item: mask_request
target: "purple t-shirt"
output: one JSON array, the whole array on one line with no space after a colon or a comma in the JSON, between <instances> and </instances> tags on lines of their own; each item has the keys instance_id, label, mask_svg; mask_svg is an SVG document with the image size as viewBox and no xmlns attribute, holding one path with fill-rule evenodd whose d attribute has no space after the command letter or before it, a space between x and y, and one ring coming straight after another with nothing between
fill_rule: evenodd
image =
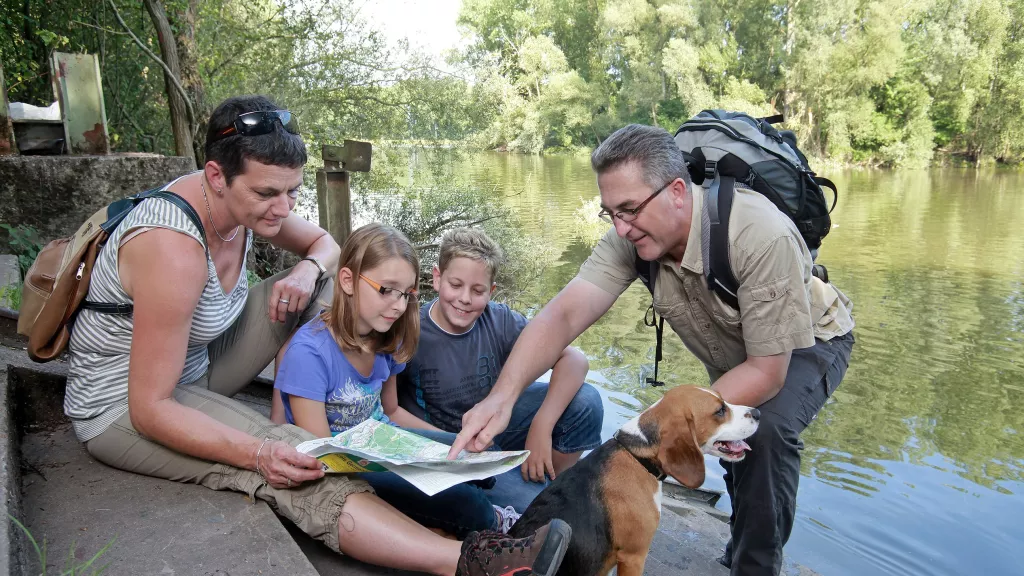
<instances>
[{"instance_id":1,"label":"purple t-shirt","mask_svg":"<svg viewBox=\"0 0 1024 576\"><path fill-rule=\"evenodd\" d=\"M293 395L325 403L327 418L332 434L336 435L370 418L390 424L390 419L384 414L381 402L381 390L384 382L392 375L401 372L407 365L395 362L390 354L376 354L372 372L368 377L360 374L347 359L321 319L317 317L299 329L295 334L285 353L276 377L275 388L281 390L287 420L291 425L295 423L288 396Z\"/></svg>"}]
</instances>

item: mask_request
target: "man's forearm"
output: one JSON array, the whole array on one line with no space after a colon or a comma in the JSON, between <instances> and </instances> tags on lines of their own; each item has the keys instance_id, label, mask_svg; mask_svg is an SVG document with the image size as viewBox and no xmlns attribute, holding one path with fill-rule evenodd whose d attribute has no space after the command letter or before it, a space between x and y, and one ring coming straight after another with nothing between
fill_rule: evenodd
<instances>
[{"instance_id":1,"label":"man's forearm","mask_svg":"<svg viewBox=\"0 0 1024 576\"><path fill-rule=\"evenodd\" d=\"M727 372L714 383L712 388L720 394L727 403L756 407L774 398L782 389L788 369L790 352L776 356L770 357L749 357L746 361Z\"/></svg>"}]
</instances>

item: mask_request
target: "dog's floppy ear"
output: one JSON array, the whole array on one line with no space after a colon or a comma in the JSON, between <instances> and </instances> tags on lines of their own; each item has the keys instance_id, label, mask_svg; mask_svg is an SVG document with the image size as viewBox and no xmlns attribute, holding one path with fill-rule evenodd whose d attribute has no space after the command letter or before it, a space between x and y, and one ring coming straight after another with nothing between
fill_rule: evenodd
<instances>
[{"instance_id":1,"label":"dog's floppy ear","mask_svg":"<svg viewBox=\"0 0 1024 576\"><path fill-rule=\"evenodd\" d=\"M664 472L673 477L688 488L695 489L701 486L705 479L705 468L703 454L696 437L696 429L692 414L687 407L685 420L672 423L661 430L661 442L658 454L658 459Z\"/></svg>"}]
</instances>

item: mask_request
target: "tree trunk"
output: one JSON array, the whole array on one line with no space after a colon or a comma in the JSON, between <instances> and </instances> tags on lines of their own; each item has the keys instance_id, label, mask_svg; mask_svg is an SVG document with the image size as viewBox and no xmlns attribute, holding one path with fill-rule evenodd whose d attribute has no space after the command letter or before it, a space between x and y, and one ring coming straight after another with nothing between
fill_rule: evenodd
<instances>
[{"instance_id":1,"label":"tree trunk","mask_svg":"<svg viewBox=\"0 0 1024 576\"><path fill-rule=\"evenodd\" d=\"M197 167L202 167L205 157L205 138L209 112L206 107L204 86L198 67L198 49L196 43L198 0L189 0L183 11L171 13L178 31L177 40L177 50L180 68L180 81L186 93L192 102L195 122L193 137L193 146Z\"/></svg>"},{"instance_id":2,"label":"tree trunk","mask_svg":"<svg viewBox=\"0 0 1024 576\"><path fill-rule=\"evenodd\" d=\"M176 155L194 157L192 130L184 99L177 90L165 71L165 85L168 98L172 130L174 136ZM162 0L144 0L144 4L152 19L158 38L162 59L175 78L181 78L177 44L163 5Z\"/></svg>"}]
</instances>

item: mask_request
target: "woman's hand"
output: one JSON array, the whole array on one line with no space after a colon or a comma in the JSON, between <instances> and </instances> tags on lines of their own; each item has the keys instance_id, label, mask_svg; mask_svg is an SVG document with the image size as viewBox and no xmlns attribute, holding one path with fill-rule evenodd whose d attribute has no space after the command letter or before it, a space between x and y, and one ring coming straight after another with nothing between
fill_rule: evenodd
<instances>
[{"instance_id":1,"label":"woman's hand","mask_svg":"<svg viewBox=\"0 0 1024 576\"><path fill-rule=\"evenodd\" d=\"M269 316L272 322L285 322L288 314L297 313L305 309L313 293L320 270L311 262L304 260L299 262L285 278L276 282L273 286L269 304Z\"/></svg>"},{"instance_id":2,"label":"woman's hand","mask_svg":"<svg viewBox=\"0 0 1024 576\"><path fill-rule=\"evenodd\" d=\"M325 473L319 460L313 457L299 452L290 445L282 441L272 440L265 443L257 459L257 470L271 487L278 489L294 488L305 482L322 478Z\"/></svg>"}]
</instances>

